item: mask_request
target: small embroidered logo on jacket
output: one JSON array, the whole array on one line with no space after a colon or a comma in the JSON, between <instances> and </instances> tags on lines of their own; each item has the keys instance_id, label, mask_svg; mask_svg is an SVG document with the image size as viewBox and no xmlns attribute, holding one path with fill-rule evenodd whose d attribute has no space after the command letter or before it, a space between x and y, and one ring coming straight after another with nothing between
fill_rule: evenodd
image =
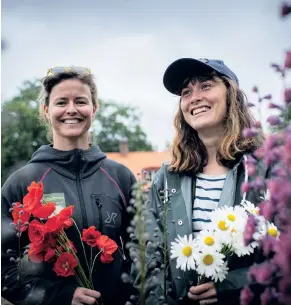
<instances>
[{"instance_id":1,"label":"small embroidered logo on jacket","mask_svg":"<svg viewBox=\"0 0 291 305\"><path fill-rule=\"evenodd\" d=\"M108 217L103 221L107 224L115 225L115 218L117 217L117 213L114 212L110 215L108 211L106 211Z\"/></svg>"}]
</instances>

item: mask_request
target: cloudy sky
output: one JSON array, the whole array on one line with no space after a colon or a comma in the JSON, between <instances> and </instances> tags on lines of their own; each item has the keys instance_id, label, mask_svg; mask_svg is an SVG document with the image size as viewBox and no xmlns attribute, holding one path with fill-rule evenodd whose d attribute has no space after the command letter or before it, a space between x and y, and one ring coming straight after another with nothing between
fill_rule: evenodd
<instances>
[{"instance_id":1,"label":"cloudy sky","mask_svg":"<svg viewBox=\"0 0 291 305\"><path fill-rule=\"evenodd\" d=\"M270 68L270 62L283 63L284 51L290 47L291 37L291 20L282 20L279 16L280 0L166 0L35 0L2 0L2 36L7 42L7 49L2 55L2 98L7 99L16 94L23 81L43 77L49 67L61 65L77 65L90 67L96 78L101 98L139 107L142 125L153 145L160 150L164 149L166 141L170 141L173 136L172 120L178 102L177 98L166 91L162 84L162 76L167 66L173 61L182 57L215 58L224 60L239 77L241 86L252 100L251 89L255 83L263 93L272 93L275 101L280 100L282 87L281 80Z\"/></svg>"}]
</instances>

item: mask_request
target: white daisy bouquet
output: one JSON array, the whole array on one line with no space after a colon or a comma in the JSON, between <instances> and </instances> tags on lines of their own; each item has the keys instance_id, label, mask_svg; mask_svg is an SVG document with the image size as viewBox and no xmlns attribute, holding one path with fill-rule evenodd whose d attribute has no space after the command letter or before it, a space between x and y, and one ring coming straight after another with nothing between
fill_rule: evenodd
<instances>
[{"instance_id":1,"label":"white daisy bouquet","mask_svg":"<svg viewBox=\"0 0 291 305\"><path fill-rule=\"evenodd\" d=\"M191 235L182 237L178 236L175 241L171 243L171 259L177 259L177 267L184 271L189 270L195 270L198 274L198 285L204 282L205 279L211 280L215 282L224 280L228 272L227 258L232 255L236 255L239 257L252 254L258 245L258 241L268 234L274 237L279 236L279 232L274 225L269 223L261 216L259 216L259 208L247 201L243 201L240 206L218 208L210 214L210 222L205 225L205 229L199 232L195 239ZM244 233L247 222L250 215L258 220L258 226L252 242L246 245L244 241Z\"/></svg>"}]
</instances>

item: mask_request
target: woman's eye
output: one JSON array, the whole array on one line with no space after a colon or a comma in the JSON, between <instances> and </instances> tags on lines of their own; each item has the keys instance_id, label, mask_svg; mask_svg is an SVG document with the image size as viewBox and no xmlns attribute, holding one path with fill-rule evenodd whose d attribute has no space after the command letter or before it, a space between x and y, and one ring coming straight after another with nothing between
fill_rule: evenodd
<instances>
[{"instance_id":1,"label":"woman's eye","mask_svg":"<svg viewBox=\"0 0 291 305\"><path fill-rule=\"evenodd\" d=\"M202 90L207 89L211 87L211 84L209 83L205 83L201 85L201 88Z\"/></svg>"},{"instance_id":2,"label":"woman's eye","mask_svg":"<svg viewBox=\"0 0 291 305\"><path fill-rule=\"evenodd\" d=\"M84 100L79 100L78 99L77 104L82 105L84 105L88 103Z\"/></svg>"},{"instance_id":3,"label":"woman's eye","mask_svg":"<svg viewBox=\"0 0 291 305\"><path fill-rule=\"evenodd\" d=\"M59 100L61 101L57 101L56 104L58 106L63 106L67 103L65 101Z\"/></svg>"},{"instance_id":4,"label":"woman's eye","mask_svg":"<svg viewBox=\"0 0 291 305\"><path fill-rule=\"evenodd\" d=\"M182 92L182 96L185 97L191 94L191 90L190 90L186 89L188 90L183 90Z\"/></svg>"}]
</instances>

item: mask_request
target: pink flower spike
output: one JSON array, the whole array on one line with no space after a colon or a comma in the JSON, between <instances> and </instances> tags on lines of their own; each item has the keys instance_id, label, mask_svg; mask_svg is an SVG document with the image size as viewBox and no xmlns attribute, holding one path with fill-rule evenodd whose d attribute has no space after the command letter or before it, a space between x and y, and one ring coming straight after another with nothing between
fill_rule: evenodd
<instances>
[{"instance_id":1,"label":"pink flower spike","mask_svg":"<svg viewBox=\"0 0 291 305\"><path fill-rule=\"evenodd\" d=\"M269 116L267 120L270 125L273 126L280 125L282 122L280 118L278 116L272 115L273 116Z\"/></svg>"},{"instance_id":2,"label":"pink flower spike","mask_svg":"<svg viewBox=\"0 0 291 305\"><path fill-rule=\"evenodd\" d=\"M282 2L281 9L281 17L284 17L291 13L291 5L288 4L284 2L283 4Z\"/></svg>"},{"instance_id":3,"label":"pink flower spike","mask_svg":"<svg viewBox=\"0 0 291 305\"><path fill-rule=\"evenodd\" d=\"M262 100L265 99L269 100L272 99L272 95L271 94L267 94L269 95L264 95L266 96L262 97Z\"/></svg>"},{"instance_id":4,"label":"pink flower spike","mask_svg":"<svg viewBox=\"0 0 291 305\"><path fill-rule=\"evenodd\" d=\"M284 65L285 69L291 69L291 51L287 51L286 54L285 61Z\"/></svg>"},{"instance_id":5,"label":"pink flower spike","mask_svg":"<svg viewBox=\"0 0 291 305\"><path fill-rule=\"evenodd\" d=\"M249 287L245 287L241 292L240 297L240 301L241 303L239 304L243 305L247 305L250 304L254 297L254 295L252 291L251 291Z\"/></svg>"},{"instance_id":6,"label":"pink flower spike","mask_svg":"<svg viewBox=\"0 0 291 305\"><path fill-rule=\"evenodd\" d=\"M258 135L258 131L257 129L253 127L254 128L245 128L243 131L243 136L246 138L250 138L254 137Z\"/></svg>"},{"instance_id":7,"label":"pink flower spike","mask_svg":"<svg viewBox=\"0 0 291 305\"><path fill-rule=\"evenodd\" d=\"M275 103L271 102L269 104L269 109L277 109L281 111L285 110L284 109L284 107Z\"/></svg>"},{"instance_id":8,"label":"pink flower spike","mask_svg":"<svg viewBox=\"0 0 291 305\"><path fill-rule=\"evenodd\" d=\"M286 88L288 89L285 89L284 95L284 99L285 103L289 105L290 103L291 105L291 88Z\"/></svg>"}]
</instances>

